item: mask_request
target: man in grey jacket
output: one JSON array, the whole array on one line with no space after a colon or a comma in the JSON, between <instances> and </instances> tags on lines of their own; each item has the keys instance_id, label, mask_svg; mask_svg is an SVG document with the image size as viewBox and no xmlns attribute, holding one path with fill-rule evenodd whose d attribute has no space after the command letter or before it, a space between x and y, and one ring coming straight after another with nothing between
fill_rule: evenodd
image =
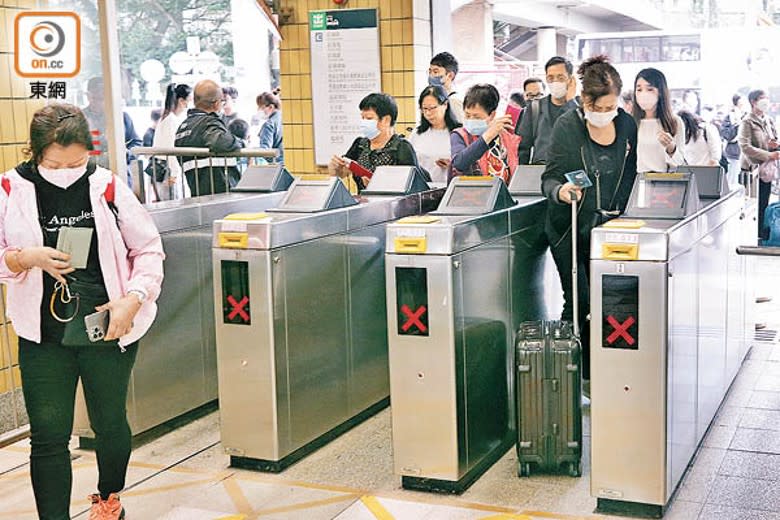
<instances>
[{"instance_id":1,"label":"man in grey jacket","mask_svg":"<svg viewBox=\"0 0 780 520\"><path fill-rule=\"evenodd\" d=\"M552 131L555 123L560 116L572 108L576 108L577 104L573 99L569 99L572 84L575 82L572 63L563 57L557 56L549 59L545 66L546 82L550 91L549 95L537 100L530 101L521 115L520 123L516 133L522 137L518 151L519 164L542 164L546 163L552 136Z\"/></svg>"},{"instance_id":2,"label":"man in grey jacket","mask_svg":"<svg viewBox=\"0 0 780 520\"><path fill-rule=\"evenodd\" d=\"M191 147L208 148L212 154L217 155L239 150L245 146L244 141L236 137L228 130L220 113L224 104L224 94L219 85L212 80L202 80L194 86L193 97L195 108L188 111L186 119L176 132L175 147ZM235 158L181 156L179 160L193 196L227 192L228 186L234 187L240 179L240 175Z\"/></svg>"}]
</instances>

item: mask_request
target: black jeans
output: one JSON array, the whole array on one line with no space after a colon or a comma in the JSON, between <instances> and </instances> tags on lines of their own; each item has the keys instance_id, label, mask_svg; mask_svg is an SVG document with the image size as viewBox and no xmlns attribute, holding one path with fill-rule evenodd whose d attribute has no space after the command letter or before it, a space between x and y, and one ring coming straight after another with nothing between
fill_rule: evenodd
<instances>
[{"instance_id":1,"label":"black jeans","mask_svg":"<svg viewBox=\"0 0 780 520\"><path fill-rule=\"evenodd\" d=\"M578 239L577 261L578 307L581 347L582 345L582 375L584 379L590 379L590 323L586 318L589 312L589 273L590 261L589 256L590 248L589 240L584 240L581 234ZM547 237L550 241L550 249L558 271L564 295L564 303L561 320L573 322L572 262L572 248L569 232L562 238Z\"/></svg>"},{"instance_id":2,"label":"black jeans","mask_svg":"<svg viewBox=\"0 0 780 520\"><path fill-rule=\"evenodd\" d=\"M37 343L19 338L19 358L24 398L30 422L31 436L31 476L38 514L41 520L69 520L72 472L68 446L73 426L76 383L81 377L91 427L96 434L96 452L99 474L98 490L103 498L123 488L131 449L131 434L126 415L126 402L130 375L137 352L137 344L132 344L124 354L117 348L98 345L68 347L52 343Z\"/></svg>"},{"instance_id":3,"label":"black jeans","mask_svg":"<svg viewBox=\"0 0 780 520\"><path fill-rule=\"evenodd\" d=\"M764 182L759 179L758 182L759 187L758 198L758 237L765 240L769 238L769 228L765 226L764 218L766 209L768 205L771 192L771 182Z\"/></svg>"}]
</instances>

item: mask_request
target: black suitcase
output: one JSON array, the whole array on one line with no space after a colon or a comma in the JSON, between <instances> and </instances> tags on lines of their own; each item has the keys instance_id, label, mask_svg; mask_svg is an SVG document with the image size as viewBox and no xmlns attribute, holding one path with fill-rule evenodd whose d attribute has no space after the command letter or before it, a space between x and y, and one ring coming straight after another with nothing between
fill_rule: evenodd
<instances>
[{"instance_id":1,"label":"black suitcase","mask_svg":"<svg viewBox=\"0 0 780 520\"><path fill-rule=\"evenodd\" d=\"M582 437L581 382L581 346L579 340L576 254L577 206L576 201L572 204L572 230L574 317L573 324L560 321L530 321L522 323L517 332L515 341L517 442L518 476L529 476L533 464L539 469L549 471L559 471L564 464L570 476L581 476Z\"/></svg>"}]
</instances>

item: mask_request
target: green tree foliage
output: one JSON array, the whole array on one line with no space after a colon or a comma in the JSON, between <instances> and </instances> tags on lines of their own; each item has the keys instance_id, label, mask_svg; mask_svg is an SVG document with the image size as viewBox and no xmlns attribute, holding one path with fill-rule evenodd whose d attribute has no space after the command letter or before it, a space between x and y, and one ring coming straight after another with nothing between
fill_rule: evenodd
<instances>
[{"instance_id":1,"label":"green tree foliage","mask_svg":"<svg viewBox=\"0 0 780 520\"><path fill-rule=\"evenodd\" d=\"M186 50L186 37L199 36L202 51L210 50L219 56L222 64L228 66L233 65L230 0L117 0L119 33L122 63L136 78L139 74L140 63L148 59L157 59L167 66L169 57L175 52Z\"/></svg>"}]
</instances>

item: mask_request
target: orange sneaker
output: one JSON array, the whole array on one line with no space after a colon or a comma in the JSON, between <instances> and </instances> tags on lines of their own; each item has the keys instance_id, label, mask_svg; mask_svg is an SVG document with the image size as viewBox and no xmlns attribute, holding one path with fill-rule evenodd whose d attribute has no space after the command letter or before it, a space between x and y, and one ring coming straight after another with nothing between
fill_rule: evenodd
<instances>
[{"instance_id":1,"label":"orange sneaker","mask_svg":"<svg viewBox=\"0 0 780 520\"><path fill-rule=\"evenodd\" d=\"M92 504L89 517L89 520L121 520L125 518L125 512L120 502L120 498L118 494L112 492L107 500L102 500L99 494L93 494L88 497Z\"/></svg>"}]
</instances>

